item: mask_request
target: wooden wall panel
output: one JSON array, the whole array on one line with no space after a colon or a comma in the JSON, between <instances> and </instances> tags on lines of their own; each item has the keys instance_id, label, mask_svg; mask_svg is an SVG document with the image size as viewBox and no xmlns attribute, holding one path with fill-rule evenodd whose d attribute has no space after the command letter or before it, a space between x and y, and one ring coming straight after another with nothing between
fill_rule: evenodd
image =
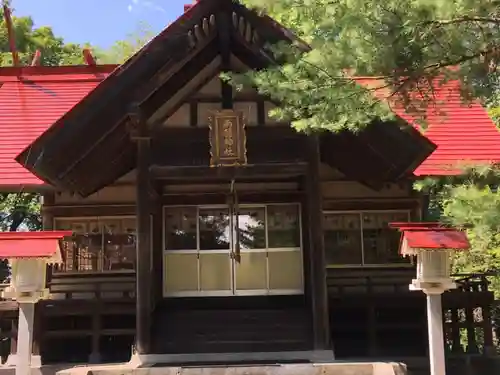
<instances>
[{"instance_id":1,"label":"wooden wall panel","mask_svg":"<svg viewBox=\"0 0 500 375\"><path fill-rule=\"evenodd\" d=\"M333 168L327 164L321 162L320 167L320 177L321 181L346 180L345 175L336 169Z\"/></svg>"},{"instance_id":2,"label":"wooden wall panel","mask_svg":"<svg viewBox=\"0 0 500 375\"><path fill-rule=\"evenodd\" d=\"M165 126L170 127L186 127L190 125L190 108L189 104L183 104L173 115L168 118L164 124Z\"/></svg>"},{"instance_id":3,"label":"wooden wall panel","mask_svg":"<svg viewBox=\"0 0 500 375\"><path fill-rule=\"evenodd\" d=\"M215 77L211 80L198 91L198 94L204 95L215 96L220 96L221 92L221 80L217 77Z\"/></svg>"},{"instance_id":4,"label":"wooden wall panel","mask_svg":"<svg viewBox=\"0 0 500 375\"><path fill-rule=\"evenodd\" d=\"M106 187L86 198L81 198L80 196L71 194L66 192L56 193L55 198L54 205L71 205L110 204L126 203L127 204L134 204L135 200L136 190L134 185L123 185L121 186L112 186Z\"/></svg>"},{"instance_id":5,"label":"wooden wall panel","mask_svg":"<svg viewBox=\"0 0 500 375\"><path fill-rule=\"evenodd\" d=\"M254 126L258 124L257 103L255 102L235 102L233 106L234 110L241 111L242 111L246 122L247 126Z\"/></svg>"},{"instance_id":6,"label":"wooden wall panel","mask_svg":"<svg viewBox=\"0 0 500 375\"><path fill-rule=\"evenodd\" d=\"M198 103L198 109L197 113L198 117L198 121L197 123L199 127L208 127L208 121L211 111L214 111L222 109L222 103Z\"/></svg>"},{"instance_id":7,"label":"wooden wall panel","mask_svg":"<svg viewBox=\"0 0 500 375\"><path fill-rule=\"evenodd\" d=\"M374 190L359 183L352 181L322 181L322 192L324 199L344 199L348 198L352 199L375 198L400 198L409 197L409 190L408 186L395 184L389 184L381 190Z\"/></svg>"},{"instance_id":8,"label":"wooden wall panel","mask_svg":"<svg viewBox=\"0 0 500 375\"><path fill-rule=\"evenodd\" d=\"M163 192L165 194L192 194L215 193L229 193L230 187L229 182L222 184L203 184L181 185L173 185L165 184ZM298 191L298 183L290 182L263 182L261 183L236 183L236 188L238 193L261 191L261 192L286 191Z\"/></svg>"}]
</instances>

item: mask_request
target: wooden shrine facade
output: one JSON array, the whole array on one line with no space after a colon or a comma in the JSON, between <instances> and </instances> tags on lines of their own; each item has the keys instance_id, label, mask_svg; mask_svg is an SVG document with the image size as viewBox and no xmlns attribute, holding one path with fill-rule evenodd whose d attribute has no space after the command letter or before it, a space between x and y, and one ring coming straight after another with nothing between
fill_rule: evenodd
<instances>
[{"instance_id":1,"label":"wooden shrine facade","mask_svg":"<svg viewBox=\"0 0 500 375\"><path fill-rule=\"evenodd\" d=\"M64 263L48 273L51 299L38 305L34 348L45 362L72 361L113 361L129 359L132 345L138 355L166 355L167 360L185 363L207 358L229 361L235 353L243 361L247 352L272 361L330 359L352 347L356 356L392 355L391 350L402 348L397 327L390 327L390 342L384 324L377 321L376 305L396 315L403 311L393 303L406 294L414 268L398 256L398 234L388 229L387 222L418 220L424 208L422 197L412 192L412 172L436 147L411 126L375 122L359 134L302 134L268 117L268 112L276 103L252 89L237 91L219 78L220 72L259 69L273 62L266 44L293 38L289 32L275 22L229 0L201 0L108 77L19 156L17 160L52 187L44 192L43 211L44 229L73 229L73 239L64 244ZM425 339L424 301L412 296L410 331ZM422 343L406 347L407 354L426 354ZM486 307L492 295L483 289L476 294ZM3 301L7 317L16 307ZM460 298L449 298L453 307Z\"/></svg>"}]
</instances>

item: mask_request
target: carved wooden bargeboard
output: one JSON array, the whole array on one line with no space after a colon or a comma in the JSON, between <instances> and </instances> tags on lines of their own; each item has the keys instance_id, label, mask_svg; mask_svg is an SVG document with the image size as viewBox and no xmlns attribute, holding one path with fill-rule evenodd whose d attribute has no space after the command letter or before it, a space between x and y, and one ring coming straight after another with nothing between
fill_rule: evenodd
<instances>
[{"instance_id":1,"label":"carved wooden bargeboard","mask_svg":"<svg viewBox=\"0 0 500 375\"><path fill-rule=\"evenodd\" d=\"M246 145L246 138L244 117L242 111L226 110L221 110L212 113L209 118L210 140L210 151L211 155L210 162L210 166L214 167L219 166L234 166L247 164Z\"/></svg>"}]
</instances>

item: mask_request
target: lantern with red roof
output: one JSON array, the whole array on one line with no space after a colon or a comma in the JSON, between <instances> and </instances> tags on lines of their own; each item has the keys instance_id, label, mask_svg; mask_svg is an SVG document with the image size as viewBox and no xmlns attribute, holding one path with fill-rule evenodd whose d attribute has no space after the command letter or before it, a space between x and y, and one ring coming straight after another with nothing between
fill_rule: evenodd
<instances>
[{"instance_id":1,"label":"lantern with red roof","mask_svg":"<svg viewBox=\"0 0 500 375\"><path fill-rule=\"evenodd\" d=\"M48 296L48 291L45 287L46 273L46 268L47 264L56 264L62 262L60 247L58 242L64 237L71 236L71 231L44 231L40 232L0 232L0 258L8 260L11 267L11 280L10 285L3 293L4 298L14 299L21 303L25 302L34 303Z\"/></svg>"},{"instance_id":2,"label":"lantern with red roof","mask_svg":"<svg viewBox=\"0 0 500 375\"><path fill-rule=\"evenodd\" d=\"M398 229L402 232L400 246L400 252L402 256L416 256L417 264L417 270L416 277L410 286L410 290L421 290L428 294L436 293L439 294L447 290L457 288L451 277L451 254L456 251L461 251L469 249L470 245L465 232L457 229L443 226L438 223L391 223L390 227Z\"/></svg>"}]
</instances>

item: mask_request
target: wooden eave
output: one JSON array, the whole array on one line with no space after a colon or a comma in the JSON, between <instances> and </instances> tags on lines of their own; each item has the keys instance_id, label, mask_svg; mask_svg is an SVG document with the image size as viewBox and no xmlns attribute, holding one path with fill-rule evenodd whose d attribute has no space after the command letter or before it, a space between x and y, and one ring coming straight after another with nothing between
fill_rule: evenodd
<instances>
[{"instance_id":1,"label":"wooden eave","mask_svg":"<svg viewBox=\"0 0 500 375\"><path fill-rule=\"evenodd\" d=\"M43 180L61 189L77 192L84 196L88 195L116 179L134 167L133 156L133 146L127 133L126 125L131 105L139 105L147 116L152 114L162 102L167 101L174 93L173 87L178 86L183 76L190 78L214 55L218 53L219 46L215 43L216 35L227 31L217 29L192 45L192 37L211 17L226 14L229 19L253 16L253 22L258 22L258 28L252 24L252 29L257 30L260 40L273 43L279 40L288 40L290 36L278 24L270 22L269 18L261 16L230 0L201 0L151 41L135 55L111 74L94 90L71 110L55 123L15 159ZM232 34L237 34L238 30L232 26Z\"/></svg>"},{"instance_id":2,"label":"wooden eave","mask_svg":"<svg viewBox=\"0 0 500 375\"><path fill-rule=\"evenodd\" d=\"M412 126L402 121L396 122L374 122L356 134L348 131L337 133L324 133L321 138L321 157L322 161L334 167L350 178L357 180L374 189L379 189L387 182L394 182L411 175L415 168L419 165L435 150L436 146Z\"/></svg>"}]
</instances>

